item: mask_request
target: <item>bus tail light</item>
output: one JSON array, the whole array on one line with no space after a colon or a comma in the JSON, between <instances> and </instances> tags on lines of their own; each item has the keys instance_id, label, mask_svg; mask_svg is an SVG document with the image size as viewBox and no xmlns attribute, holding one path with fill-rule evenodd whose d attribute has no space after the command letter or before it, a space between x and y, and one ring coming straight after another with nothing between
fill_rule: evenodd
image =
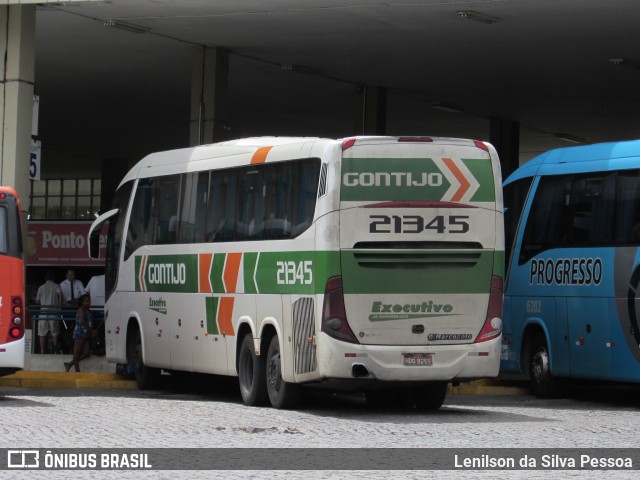
<instances>
[{"instance_id":1,"label":"bus tail light","mask_svg":"<svg viewBox=\"0 0 640 480\"><path fill-rule=\"evenodd\" d=\"M487 152L489 152L489 148L487 146L484 142L478 140L474 140L474 142L475 146Z\"/></svg>"},{"instance_id":2,"label":"bus tail light","mask_svg":"<svg viewBox=\"0 0 640 480\"><path fill-rule=\"evenodd\" d=\"M325 289L321 330L323 332L335 339L351 343L359 343L348 324L346 316L342 283L342 278L338 276L330 278L327 282Z\"/></svg>"},{"instance_id":3,"label":"bus tail light","mask_svg":"<svg viewBox=\"0 0 640 480\"><path fill-rule=\"evenodd\" d=\"M23 304L21 296L12 296L11 301L11 325L9 329L9 336L8 341L18 340L23 337L24 333L24 323Z\"/></svg>"},{"instance_id":4,"label":"bus tail light","mask_svg":"<svg viewBox=\"0 0 640 480\"><path fill-rule=\"evenodd\" d=\"M493 276L491 282L491 288L488 306L486 319L482 328L475 341L475 344L493 339L497 337L501 334L502 330L503 302L503 280L501 277Z\"/></svg>"}]
</instances>

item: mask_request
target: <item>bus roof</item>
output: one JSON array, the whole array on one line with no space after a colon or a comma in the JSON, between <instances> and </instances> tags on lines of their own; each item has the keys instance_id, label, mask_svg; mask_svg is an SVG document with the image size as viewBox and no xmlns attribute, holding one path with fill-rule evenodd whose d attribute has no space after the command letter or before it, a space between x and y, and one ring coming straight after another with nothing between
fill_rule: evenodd
<instances>
[{"instance_id":1,"label":"bus roof","mask_svg":"<svg viewBox=\"0 0 640 480\"><path fill-rule=\"evenodd\" d=\"M539 175L552 175L574 173L584 173L594 171L602 171L623 169L640 168L640 140L610 142L590 145L560 148L548 151L532 159L513 172L505 181L505 185L523 178Z\"/></svg>"},{"instance_id":2,"label":"bus roof","mask_svg":"<svg viewBox=\"0 0 640 480\"><path fill-rule=\"evenodd\" d=\"M404 137L382 136L354 136L340 139L331 139L315 137L254 137L227 141L211 144L173 150L151 153L138 162L127 174L123 179L120 185L135 178L151 175L165 175L193 170L199 170L198 162L215 160L217 168L226 168L253 163L257 155L263 154L263 162L270 148L278 149L278 158L283 159L289 158L294 159L315 154L325 148L342 148L346 141L353 142L349 145L367 145L398 142L424 142L443 145L476 146L490 152L489 144L482 142L464 139L439 137Z\"/></svg>"}]
</instances>

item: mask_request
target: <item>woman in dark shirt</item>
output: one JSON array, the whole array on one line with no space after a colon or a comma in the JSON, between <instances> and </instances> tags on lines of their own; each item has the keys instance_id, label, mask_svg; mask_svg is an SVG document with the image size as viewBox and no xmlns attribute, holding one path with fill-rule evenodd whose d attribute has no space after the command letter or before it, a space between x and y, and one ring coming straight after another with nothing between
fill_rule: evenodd
<instances>
[{"instance_id":1,"label":"woman in dark shirt","mask_svg":"<svg viewBox=\"0 0 640 480\"><path fill-rule=\"evenodd\" d=\"M76 372L80 372L79 365L80 361L88 357L90 350L90 343L92 334L91 315L90 311L91 299L88 294L83 294L78 299L78 307L75 322L75 328L73 334L74 343L73 356L73 361L64 363L65 369L68 372L73 365Z\"/></svg>"}]
</instances>

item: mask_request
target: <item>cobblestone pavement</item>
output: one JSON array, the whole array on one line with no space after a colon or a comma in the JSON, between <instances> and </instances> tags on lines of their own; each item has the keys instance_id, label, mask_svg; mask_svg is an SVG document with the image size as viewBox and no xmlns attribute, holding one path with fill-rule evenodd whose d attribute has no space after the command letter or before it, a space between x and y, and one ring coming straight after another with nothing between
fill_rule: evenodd
<instances>
[{"instance_id":1,"label":"cobblestone pavement","mask_svg":"<svg viewBox=\"0 0 640 480\"><path fill-rule=\"evenodd\" d=\"M638 400L632 401L629 392L616 392L615 398L607 393L560 400L540 400L525 396L450 396L441 411L427 413L404 409L384 410L368 407L363 399L357 396L316 393L309 395L302 410L282 411L266 408L250 408L242 405L234 383L222 382L205 391L183 391L175 389L156 392L71 390L60 391L0 388L0 436L4 448L231 448L292 448L309 447L320 448L442 448L636 448L639 443ZM221 472L185 471L124 471L114 472L48 471L28 472L0 471L1 478L72 478L229 478L409 478L497 478L634 478L633 472L615 471L489 471L481 472L448 470L413 472L248 471Z\"/></svg>"}]
</instances>

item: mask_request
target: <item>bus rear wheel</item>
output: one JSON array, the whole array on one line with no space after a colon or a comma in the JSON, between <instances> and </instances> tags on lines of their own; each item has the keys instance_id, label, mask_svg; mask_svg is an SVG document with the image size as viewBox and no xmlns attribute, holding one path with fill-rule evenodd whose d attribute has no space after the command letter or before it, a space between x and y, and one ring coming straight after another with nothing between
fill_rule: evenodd
<instances>
[{"instance_id":1,"label":"bus rear wheel","mask_svg":"<svg viewBox=\"0 0 640 480\"><path fill-rule=\"evenodd\" d=\"M261 406L267 404L267 395L265 382L265 366L264 357L256 355L253 340L253 336L249 333L244 337L240 347L238 359L238 374L241 394L244 404L248 406Z\"/></svg>"},{"instance_id":2,"label":"bus rear wheel","mask_svg":"<svg viewBox=\"0 0 640 480\"><path fill-rule=\"evenodd\" d=\"M438 410L442 405L446 397L448 386L448 382L438 382L427 385L413 388L413 398L415 406L419 410Z\"/></svg>"},{"instance_id":3,"label":"bus rear wheel","mask_svg":"<svg viewBox=\"0 0 640 480\"><path fill-rule=\"evenodd\" d=\"M299 403L301 396L301 387L296 384L285 382L282 377L282 367L280 346L278 336L274 335L271 340L269 345L267 357L266 379L268 395L272 406L279 409L286 409L293 408Z\"/></svg>"},{"instance_id":4,"label":"bus rear wheel","mask_svg":"<svg viewBox=\"0 0 640 480\"><path fill-rule=\"evenodd\" d=\"M552 398L558 396L561 392L561 385L559 380L551 374L549 360L549 352L545 338L538 333L532 340L528 363L528 367L530 382L530 387L534 395L540 398Z\"/></svg>"},{"instance_id":5,"label":"bus rear wheel","mask_svg":"<svg viewBox=\"0 0 640 480\"><path fill-rule=\"evenodd\" d=\"M134 328L128 347L127 357L129 364L133 366L133 371L137 385L140 390L147 390L157 388L160 381L161 369L149 367L144 364L141 337L137 324Z\"/></svg>"}]
</instances>

